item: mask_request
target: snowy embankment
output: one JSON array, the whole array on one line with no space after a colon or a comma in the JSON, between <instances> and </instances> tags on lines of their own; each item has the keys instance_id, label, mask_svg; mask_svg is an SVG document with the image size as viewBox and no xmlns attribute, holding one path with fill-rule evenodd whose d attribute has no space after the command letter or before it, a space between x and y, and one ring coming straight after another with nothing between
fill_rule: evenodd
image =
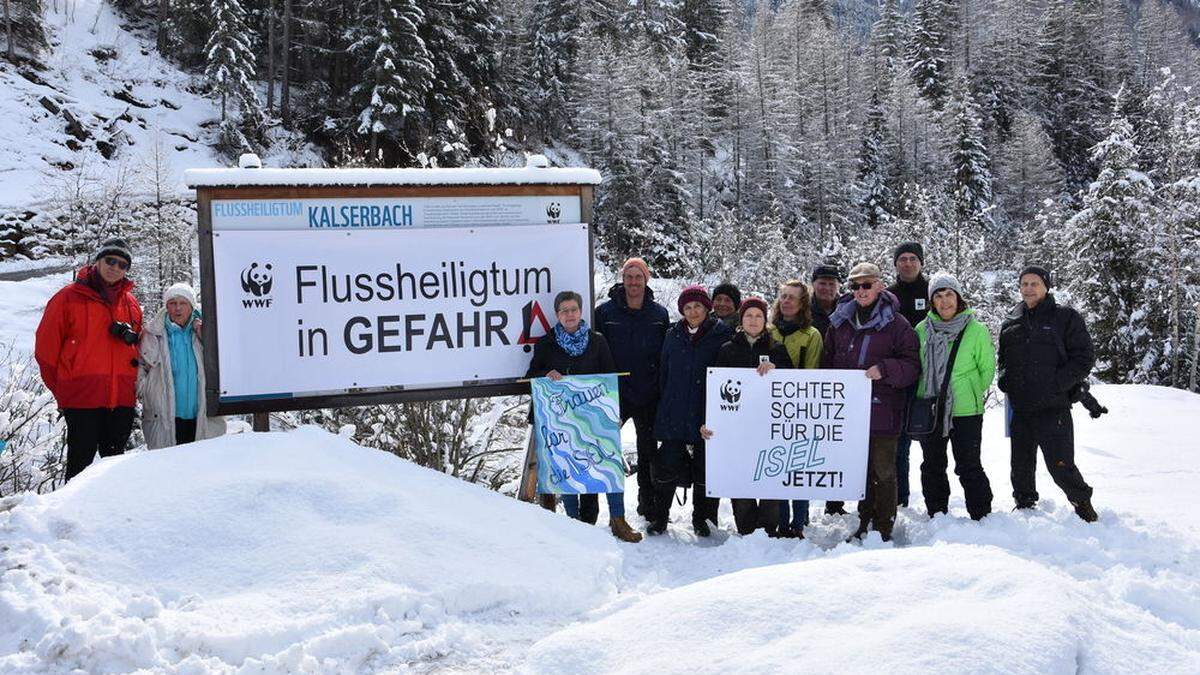
<instances>
[{"instance_id":1,"label":"snowy embankment","mask_svg":"<svg viewBox=\"0 0 1200 675\"><path fill-rule=\"evenodd\" d=\"M1042 472L1042 511L1012 514L999 414L987 422L985 462L996 493L996 512L980 523L966 519L957 486L951 516L930 520L915 509L902 509L896 548L871 537L864 546L840 544L852 519L818 516L805 542L730 535L728 503L722 505L723 528L711 540L696 540L682 508L667 535L635 545L617 544L602 527L588 527L310 428L284 434L247 434L100 461L64 490L12 498L0 508L0 672L124 672L141 668L173 672L365 672L406 668L567 672L815 671L964 672L1197 672L1200 668L1200 531L1194 521L1200 448L1186 426L1200 414L1200 396L1160 388L1104 385L1094 391L1114 412L1097 422L1078 415L1079 463L1095 486L1101 522L1090 526L1077 519Z\"/></svg>"}]
</instances>

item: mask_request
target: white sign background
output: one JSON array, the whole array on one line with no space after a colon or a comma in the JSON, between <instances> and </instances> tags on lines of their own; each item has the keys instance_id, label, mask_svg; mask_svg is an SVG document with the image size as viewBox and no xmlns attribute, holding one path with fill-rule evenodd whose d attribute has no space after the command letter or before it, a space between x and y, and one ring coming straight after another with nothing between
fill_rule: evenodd
<instances>
[{"instance_id":1,"label":"white sign background","mask_svg":"<svg viewBox=\"0 0 1200 675\"><path fill-rule=\"evenodd\" d=\"M322 229L358 229L493 226L576 223L581 221L579 196L565 195L530 196L510 195L506 196L417 197L299 199L247 199L213 200L211 204L211 221L214 231L285 229L293 230Z\"/></svg>"},{"instance_id":2,"label":"white sign background","mask_svg":"<svg viewBox=\"0 0 1200 675\"><path fill-rule=\"evenodd\" d=\"M531 355L517 342L524 327L522 308L531 301L538 302L550 327L554 326L553 297L562 290L575 290L587 298L590 288L590 254L587 224L440 229L384 230L225 231L213 233L213 251L221 398L326 393L350 389L390 387L425 388L523 377ZM474 283L504 278L491 272L493 262L498 270L510 270L508 289L520 291L513 295L493 294L480 307L480 295L467 289ZM271 264L269 292L258 285L245 290L242 277L252 268L258 284L267 264ZM377 282L379 275L399 276L412 274L386 297ZM349 302L324 301L336 277L339 298L352 280ZM363 354L352 353L348 341L361 350L369 333L373 346ZM533 321L534 338L545 333L540 322ZM393 333L380 337L380 316L389 316L382 328ZM434 316L440 314L446 319L441 332ZM488 312L498 330L488 331ZM435 334L451 341L453 348L444 340L429 342ZM590 302L585 298L585 318L590 318ZM348 325L355 316L370 322ZM469 328L478 325L478 339Z\"/></svg>"},{"instance_id":3,"label":"white sign background","mask_svg":"<svg viewBox=\"0 0 1200 675\"><path fill-rule=\"evenodd\" d=\"M862 370L776 369L763 376L748 368L708 368L705 425L715 433L706 444L707 495L711 497L777 499L858 500L864 496L869 439L871 395L871 382Z\"/></svg>"}]
</instances>

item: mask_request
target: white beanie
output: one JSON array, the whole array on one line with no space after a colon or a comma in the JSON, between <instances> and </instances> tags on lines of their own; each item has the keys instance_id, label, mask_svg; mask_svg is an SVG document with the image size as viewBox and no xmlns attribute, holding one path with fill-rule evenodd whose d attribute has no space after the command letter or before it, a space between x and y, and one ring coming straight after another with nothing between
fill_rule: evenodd
<instances>
[{"instance_id":1,"label":"white beanie","mask_svg":"<svg viewBox=\"0 0 1200 675\"><path fill-rule=\"evenodd\" d=\"M943 289L950 289L956 292L960 299L965 299L960 282L953 276L944 272L939 272L932 277L929 282L929 299L931 300L936 292Z\"/></svg>"},{"instance_id":2,"label":"white beanie","mask_svg":"<svg viewBox=\"0 0 1200 675\"><path fill-rule=\"evenodd\" d=\"M191 286L183 282L179 282L172 285L165 290L163 294L163 301L164 305L172 299L177 298L185 300L194 308L196 307L196 292Z\"/></svg>"}]
</instances>

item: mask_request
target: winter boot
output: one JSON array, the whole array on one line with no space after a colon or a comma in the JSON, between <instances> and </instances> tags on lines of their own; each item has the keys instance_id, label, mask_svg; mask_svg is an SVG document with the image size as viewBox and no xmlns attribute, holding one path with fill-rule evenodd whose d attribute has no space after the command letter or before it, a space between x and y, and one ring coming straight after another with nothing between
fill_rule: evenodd
<instances>
[{"instance_id":1,"label":"winter boot","mask_svg":"<svg viewBox=\"0 0 1200 675\"><path fill-rule=\"evenodd\" d=\"M844 507L844 502L830 501L826 502L825 511L826 515L847 515L847 512Z\"/></svg>"},{"instance_id":2,"label":"winter boot","mask_svg":"<svg viewBox=\"0 0 1200 675\"><path fill-rule=\"evenodd\" d=\"M693 528L696 534L701 537L709 537L711 534L711 530L707 521L703 520L693 520Z\"/></svg>"},{"instance_id":3,"label":"winter boot","mask_svg":"<svg viewBox=\"0 0 1200 675\"><path fill-rule=\"evenodd\" d=\"M868 520L863 519L854 533L847 537L845 541L848 543L856 543L861 541L868 533L870 524Z\"/></svg>"},{"instance_id":4,"label":"winter boot","mask_svg":"<svg viewBox=\"0 0 1200 675\"><path fill-rule=\"evenodd\" d=\"M622 541L630 543L638 543L643 539L642 535L631 528L624 517L612 517L610 520L610 530L615 537Z\"/></svg>"},{"instance_id":5,"label":"winter boot","mask_svg":"<svg viewBox=\"0 0 1200 675\"><path fill-rule=\"evenodd\" d=\"M1077 515L1084 521L1088 523L1092 523L1098 521L1098 515L1091 504L1089 500L1085 500L1077 504L1074 504L1074 509Z\"/></svg>"}]
</instances>

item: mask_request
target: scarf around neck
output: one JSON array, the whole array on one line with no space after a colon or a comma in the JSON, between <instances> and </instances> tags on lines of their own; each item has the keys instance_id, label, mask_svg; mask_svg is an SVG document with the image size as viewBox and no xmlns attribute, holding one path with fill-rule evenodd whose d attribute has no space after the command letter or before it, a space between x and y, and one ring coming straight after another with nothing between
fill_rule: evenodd
<instances>
[{"instance_id":1,"label":"scarf around neck","mask_svg":"<svg viewBox=\"0 0 1200 675\"><path fill-rule=\"evenodd\" d=\"M561 323L556 324L554 331L557 344L571 357L577 357L583 354L587 349L589 342L589 331L588 326L585 320L581 320L577 329L574 333L568 333Z\"/></svg>"},{"instance_id":2,"label":"scarf around neck","mask_svg":"<svg viewBox=\"0 0 1200 675\"><path fill-rule=\"evenodd\" d=\"M927 335L925 350L924 389L926 397L937 396L945 378L952 342L961 335L972 318L971 311L963 311L947 322L932 316L926 321ZM953 409L954 395L952 386L947 386L942 417L942 436L948 437L953 426Z\"/></svg>"}]
</instances>

